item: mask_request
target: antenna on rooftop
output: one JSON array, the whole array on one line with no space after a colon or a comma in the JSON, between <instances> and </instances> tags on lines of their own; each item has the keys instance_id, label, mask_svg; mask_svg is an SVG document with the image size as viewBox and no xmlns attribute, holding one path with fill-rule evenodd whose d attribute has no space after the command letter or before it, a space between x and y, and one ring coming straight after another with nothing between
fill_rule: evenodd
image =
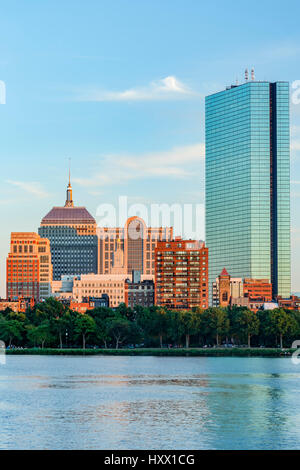
<instances>
[{"instance_id":1,"label":"antenna on rooftop","mask_svg":"<svg viewBox=\"0 0 300 470\"><path fill-rule=\"evenodd\" d=\"M249 78L249 75L247 67L245 70L245 81L247 82Z\"/></svg>"},{"instance_id":2,"label":"antenna on rooftop","mask_svg":"<svg viewBox=\"0 0 300 470\"><path fill-rule=\"evenodd\" d=\"M252 67L251 72L251 80L254 81L255 79L254 67L253 69Z\"/></svg>"}]
</instances>

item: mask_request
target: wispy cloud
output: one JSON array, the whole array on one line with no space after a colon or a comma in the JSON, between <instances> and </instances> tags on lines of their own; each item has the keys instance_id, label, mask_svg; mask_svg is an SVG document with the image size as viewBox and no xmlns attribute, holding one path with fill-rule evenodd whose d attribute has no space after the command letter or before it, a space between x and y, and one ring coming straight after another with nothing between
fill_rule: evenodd
<instances>
[{"instance_id":1,"label":"wispy cloud","mask_svg":"<svg viewBox=\"0 0 300 470\"><path fill-rule=\"evenodd\" d=\"M137 101L154 101L163 100L180 99L198 95L174 76L168 76L164 78L153 82L148 85L143 87L136 87L121 91L115 91L99 89L89 89L79 93L77 97L77 101L88 101L95 102L116 101L124 102Z\"/></svg>"},{"instance_id":2,"label":"wispy cloud","mask_svg":"<svg viewBox=\"0 0 300 470\"><path fill-rule=\"evenodd\" d=\"M87 178L73 178L74 181L83 186L87 187L120 184L133 179L142 179L154 177L175 178L182 178L190 176L194 173L186 169L190 165L199 163L204 160L205 151L203 142L187 146L175 147L166 151L156 152L152 152L141 154L132 154L107 155L101 158L101 163L99 162L100 169L95 169L91 177Z\"/></svg>"},{"instance_id":3,"label":"wispy cloud","mask_svg":"<svg viewBox=\"0 0 300 470\"><path fill-rule=\"evenodd\" d=\"M39 198L43 198L48 197L49 194L45 191L40 183L36 182L27 182L11 180L7 180L6 182L19 188L26 192L31 194Z\"/></svg>"}]
</instances>

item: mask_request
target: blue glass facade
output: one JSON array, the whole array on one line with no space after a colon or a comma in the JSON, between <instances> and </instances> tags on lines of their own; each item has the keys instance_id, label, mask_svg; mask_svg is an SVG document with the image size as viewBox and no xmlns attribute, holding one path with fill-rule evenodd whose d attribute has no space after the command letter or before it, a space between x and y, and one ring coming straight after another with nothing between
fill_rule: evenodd
<instances>
[{"instance_id":1,"label":"blue glass facade","mask_svg":"<svg viewBox=\"0 0 300 470\"><path fill-rule=\"evenodd\" d=\"M96 235L78 235L77 230L74 228L66 226L41 226L38 231L39 235L50 240L51 255L53 267L53 280L60 280L62 275L77 275L82 274L97 273L97 255L98 239Z\"/></svg>"},{"instance_id":2,"label":"blue glass facade","mask_svg":"<svg viewBox=\"0 0 300 470\"><path fill-rule=\"evenodd\" d=\"M270 83L252 81L239 86L234 86L206 98L206 243L209 249L209 272L210 287L224 267L234 277L246 277L272 280L274 295L290 296L290 190L289 121L289 85L285 82Z\"/></svg>"}]
</instances>

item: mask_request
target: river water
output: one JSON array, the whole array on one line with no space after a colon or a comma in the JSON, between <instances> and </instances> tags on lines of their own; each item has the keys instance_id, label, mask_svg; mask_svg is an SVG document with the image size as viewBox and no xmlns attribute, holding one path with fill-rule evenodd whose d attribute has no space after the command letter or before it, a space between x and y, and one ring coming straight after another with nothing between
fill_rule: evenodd
<instances>
[{"instance_id":1,"label":"river water","mask_svg":"<svg viewBox=\"0 0 300 470\"><path fill-rule=\"evenodd\" d=\"M300 449L300 365L294 365L289 358L223 358L88 356L21 356L7 356L5 365L0 365L0 449L265 449Z\"/></svg>"}]
</instances>

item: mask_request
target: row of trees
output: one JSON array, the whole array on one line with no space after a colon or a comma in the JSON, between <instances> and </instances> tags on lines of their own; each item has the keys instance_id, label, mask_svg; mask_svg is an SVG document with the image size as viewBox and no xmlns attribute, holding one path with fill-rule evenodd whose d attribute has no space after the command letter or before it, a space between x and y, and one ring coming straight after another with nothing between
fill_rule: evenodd
<instances>
[{"instance_id":1,"label":"row of trees","mask_svg":"<svg viewBox=\"0 0 300 470\"><path fill-rule=\"evenodd\" d=\"M269 311L258 311L256 314L244 307L222 308L216 308L170 311L163 308L155 307L146 308L137 306L132 310L122 303L117 309L103 308L96 308L83 315L73 311L55 299L51 298L24 313L16 313L7 308L0 316L0 337L8 346L33 347L81 347L85 348L87 344L92 347L116 347L141 344L147 347L168 344L188 347L192 346L217 345L232 343L237 345L246 344L254 346L291 346L292 341L300 338L300 312L277 309Z\"/></svg>"}]
</instances>

